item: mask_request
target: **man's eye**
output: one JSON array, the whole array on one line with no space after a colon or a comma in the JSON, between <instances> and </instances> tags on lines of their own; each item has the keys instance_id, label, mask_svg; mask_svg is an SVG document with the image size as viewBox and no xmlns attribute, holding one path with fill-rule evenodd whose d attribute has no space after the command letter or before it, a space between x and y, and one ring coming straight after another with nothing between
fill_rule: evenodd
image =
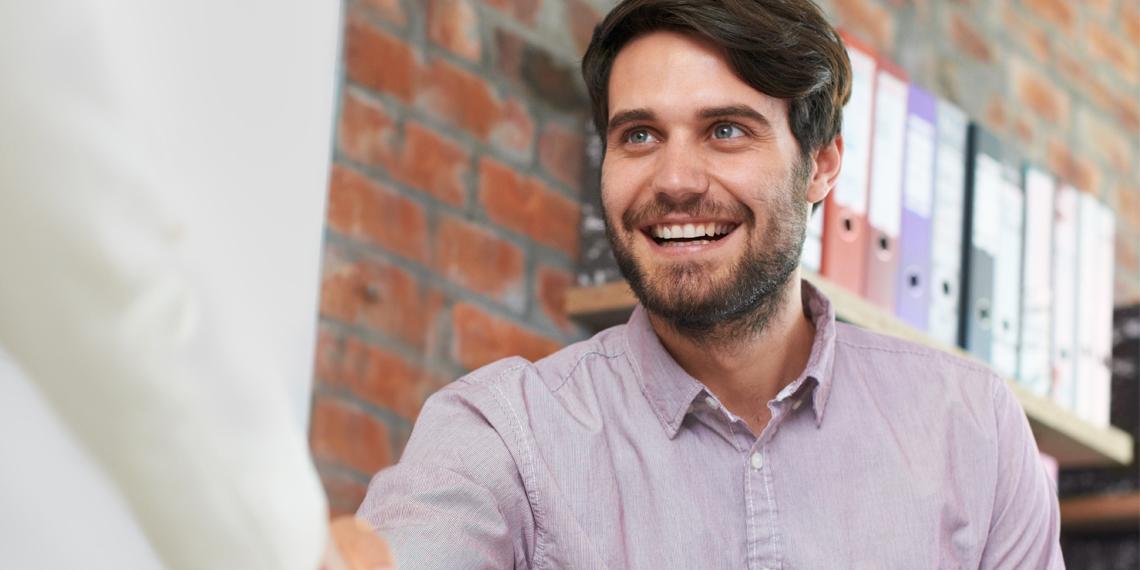
<instances>
[{"instance_id":1,"label":"man's eye","mask_svg":"<svg viewBox=\"0 0 1140 570\"><path fill-rule=\"evenodd\" d=\"M628 132L625 138L627 143L638 144L643 144L653 142L656 140L646 129L635 129Z\"/></svg>"},{"instance_id":2,"label":"man's eye","mask_svg":"<svg viewBox=\"0 0 1140 570\"><path fill-rule=\"evenodd\" d=\"M745 133L742 128L732 123L721 123L714 126L713 133L713 137L717 139L728 139L743 136Z\"/></svg>"}]
</instances>

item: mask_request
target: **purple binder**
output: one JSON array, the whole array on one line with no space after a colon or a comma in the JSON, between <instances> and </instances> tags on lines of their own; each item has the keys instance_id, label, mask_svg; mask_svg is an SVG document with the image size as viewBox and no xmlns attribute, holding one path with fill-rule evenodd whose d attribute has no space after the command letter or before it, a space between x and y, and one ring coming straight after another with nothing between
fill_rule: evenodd
<instances>
[{"instance_id":1,"label":"purple binder","mask_svg":"<svg viewBox=\"0 0 1140 570\"><path fill-rule=\"evenodd\" d=\"M910 325L923 331L927 330L931 289L930 281L931 267L931 241L933 210L933 195L935 178L936 130L935 98L929 93L911 84L909 88L901 227L899 241L899 265L897 274L895 311L898 317Z\"/></svg>"}]
</instances>

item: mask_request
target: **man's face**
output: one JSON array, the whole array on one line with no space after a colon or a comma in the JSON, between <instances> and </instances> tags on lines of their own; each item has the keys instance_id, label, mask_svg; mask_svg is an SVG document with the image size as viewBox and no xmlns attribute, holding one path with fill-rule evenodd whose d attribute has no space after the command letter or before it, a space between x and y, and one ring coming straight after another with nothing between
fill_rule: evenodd
<instances>
[{"instance_id":1,"label":"man's face","mask_svg":"<svg viewBox=\"0 0 1140 570\"><path fill-rule=\"evenodd\" d=\"M755 314L772 305L798 264L808 209L807 191L812 165L803 159L787 122L787 102L758 92L736 76L716 48L686 35L659 31L632 41L617 56L610 75L607 150L602 169L603 202L611 245L632 288L646 308L692 334L709 331L724 323L753 317L761 328L766 318Z\"/></svg>"}]
</instances>

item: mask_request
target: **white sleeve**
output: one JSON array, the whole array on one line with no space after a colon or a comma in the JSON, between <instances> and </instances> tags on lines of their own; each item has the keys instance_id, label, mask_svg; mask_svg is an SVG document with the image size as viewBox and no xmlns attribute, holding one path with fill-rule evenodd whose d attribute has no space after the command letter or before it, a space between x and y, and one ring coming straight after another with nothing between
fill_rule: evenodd
<instances>
[{"instance_id":1,"label":"white sleeve","mask_svg":"<svg viewBox=\"0 0 1140 570\"><path fill-rule=\"evenodd\" d=\"M0 140L0 342L109 484L113 485L162 564L172 568L316 568L328 534L324 498L308 452L306 435L322 229L334 100L339 4L299 1L224 2L21 0L0 3ZM59 549L68 549L66 539L30 519L24 534L53 533ZM95 520L103 502L72 504ZM35 433L2 433L0 438L38 438ZM12 403L0 397L0 415Z\"/></svg>"}]
</instances>

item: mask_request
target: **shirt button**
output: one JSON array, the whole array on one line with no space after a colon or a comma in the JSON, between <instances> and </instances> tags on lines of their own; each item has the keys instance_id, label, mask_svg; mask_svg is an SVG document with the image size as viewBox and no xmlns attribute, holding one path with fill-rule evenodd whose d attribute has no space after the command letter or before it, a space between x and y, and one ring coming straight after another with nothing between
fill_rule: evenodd
<instances>
[{"instance_id":1,"label":"shirt button","mask_svg":"<svg viewBox=\"0 0 1140 570\"><path fill-rule=\"evenodd\" d=\"M717 409L718 407L717 401L711 396L709 396L705 398L705 402L709 407L713 409Z\"/></svg>"},{"instance_id":2,"label":"shirt button","mask_svg":"<svg viewBox=\"0 0 1140 570\"><path fill-rule=\"evenodd\" d=\"M753 469L758 470L762 468L763 464L763 458L760 452L756 452L752 454L750 461Z\"/></svg>"},{"instance_id":3,"label":"shirt button","mask_svg":"<svg viewBox=\"0 0 1140 570\"><path fill-rule=\"evenodd\" d=\"M795 400L792 406L793 411L799 409L803 402L803 401L804 400L800 399L799 400Z\"/></svg>"}]
</instances>

